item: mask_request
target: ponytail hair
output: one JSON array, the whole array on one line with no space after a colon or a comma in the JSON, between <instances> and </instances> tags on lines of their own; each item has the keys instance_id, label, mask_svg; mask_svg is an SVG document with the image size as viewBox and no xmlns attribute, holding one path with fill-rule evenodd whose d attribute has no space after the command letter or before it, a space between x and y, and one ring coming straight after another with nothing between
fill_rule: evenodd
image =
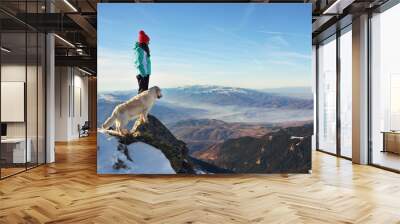
<instances>
[{"instance_id":1,"label":"ponytail hair","mask_svg":"<svg viewBox=\"0 0 400 224\"><path fill-rule=\"evenodd\" d=\"M139 47L143 49L147 54L150 58L150 50L148 46L148 44L144 43L139 43Z\"/></svg>"}]
</instances>

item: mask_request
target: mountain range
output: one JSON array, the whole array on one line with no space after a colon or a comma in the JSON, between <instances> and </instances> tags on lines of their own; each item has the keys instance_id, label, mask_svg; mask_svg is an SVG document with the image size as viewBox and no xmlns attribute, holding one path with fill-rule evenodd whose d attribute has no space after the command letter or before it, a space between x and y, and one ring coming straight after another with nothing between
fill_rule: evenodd
<instances>
[{"instance_id":1,"label":"mountain range","mask_svg":"<svg viewBox=\"0 0 400 224\"><path fill-rule=\"evenodd\" d=\"M298 98L312 100L313 98L313 92L311 87L283 87L279 88L271 88L259 90L263 92L271 93L283 96Z\"/></svg>"},{"instance_id":2,"label":"mountain range","mask_svg":"<svg viewBox=\"0 0 400 224\"><path fill-rule=\"evenodd\" d=\"M166 102L158 101L153 107L151 113L158 117L162 121L167 125L173 123L183 120L190 119L201 116L204 116L205 113L206 115L208 111L200 108L189 108L181 106L175 105ZM120 96L119 95L107 96L108 98L103 97L98 99L97 104L98 104L97 108L97 112L98 126L100 126L111 114L115 106L129 99L128 95L125 94ZM132 122L129 124L132 125Z\"/></svg>"},{"instance_id":3,"label":"mountain range","mask_svg":"<svg viewBox=\"0 0 400 224\"><path fill-rule=\"evenodd\" d=\"M276 173L274 172L289 173L299 172L306 173L311 169L311 144L312 124L299 127L293 127L286 129L281 129L278 131L269 133L261 137L256 137L246 136L233 139L229 139L223 142L212 145L208 149L194 152L192 156L198 159L222 168L230 170L236 173Z\"/></svg>"},{"instance_id":4,"label":"mountain range","mask_svg":"<svg viewBox=\"0 0 400 224\"><path fill-rule=\"evenodd\" d=\"M313 101L309 99L303 99L292 97L284 96L274 93L250 89L218 86L211 86L195 85L193 86L174 88L168 88L164 89L165 99L167 101L178 103L204 104L220 106L258 107L276 109L313 109Z\"/></svg>"},{"instance_id":5,"label":"mountain range","mask_svg":"<svg viewBox=\"0 0 400 224\"><path fill-rule=\"evenodd\" d=\"M237 123L228 123L220 120L212 119L191 119L177 122L170 127L171 132L173 132L176 137L185 142L188 146L190 154L197 151L206 149L212 145L223 142L228 139L236 138L246 136L260 137L270 132L271 129L264 125L255 124Z\"/></svg>"},{"instance_id":6,"label":"mountain range","mask_svg":"<svg viewBox=\"0 0 400 224\"><path fill-rule=\"evenodd\" d=\"M161 89L164 97L157 101L151 112L168 126L179 121L191 119L218 119L226 122L259 123L272 123L292 121L313 120L313 100L295 97L285 96L275 93L249 89L217 86L186 86L188 87L166 88ZM127 100L137 93L134 91L120 91L118 92L107 92L99 93L98 102L98 123L102 123L111 113L115 105Z\"/></svg>"},{"instance_id":7,"label":"mountain range","mask_svg":"<svg viewBox=\"0 0 400 224\"><path fill-rule=\"evenodd\" d=\"M271 132L260 137L253 137L247 136L230 139L213 145L206 150L197 151L191 155L185 143L174 136L167 127L160 122L156 117L149 115L149 122L139 125L135 131L126 135L121 135L111 130L99 130L98 135L98 173L103 174L115 173L122 174L173 174L177 173L190 174L235 173L295 173L299 172L306 173L311 169L311 136L300 136L312 133L312 125L305 125L298 127L291 127Z\"/></svg>"},{"instance_id":8,"label":"mountain range","mask_svg":"<svg viewBox=\"0 0 400 224\"><path fill-rule=\"evenodd\" d=\"M151 111L152 116L151 131L155 137L147 139L134 138L142 141L129 144L124 140L121 148L121 141L117 139L111 140L101 133L99 137L103 152L113 145L113 160L109 160L109 155L101 156L104 161L108 161L107 172L130 173L231 173L307 172L311 167L311 136L313 132L313 100L309 95L308 89L296 88L287 88L258 90L239 88L215 86L186 86L188 87L166 88L161 89L164 97L157 101ZM100 92L98 98L98 127L111 114L115 106L127 100L136 95L136 91ZM155 139L160 139L172 146L165 148L165 144L153 144ZM134 124L130 122L128 129ZM131 161L130 156L135 158Z\"/></svg>"}]
</instances>

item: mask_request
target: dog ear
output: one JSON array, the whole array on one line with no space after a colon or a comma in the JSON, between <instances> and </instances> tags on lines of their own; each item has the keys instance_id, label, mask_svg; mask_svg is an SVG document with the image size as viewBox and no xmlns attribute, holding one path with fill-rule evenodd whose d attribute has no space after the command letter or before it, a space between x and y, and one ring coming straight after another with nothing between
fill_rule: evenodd
<instances>
[{"instance_id":1,"label":"dog ear","mask_svg":"<svg viewBox=\"0 0 400 224\"><path fill-rule=\"evenodd\" d=\"M159 98L161 97L161 90L158 86L156 89L157 90L156 93Z\"/></svg>"}]
</instances>

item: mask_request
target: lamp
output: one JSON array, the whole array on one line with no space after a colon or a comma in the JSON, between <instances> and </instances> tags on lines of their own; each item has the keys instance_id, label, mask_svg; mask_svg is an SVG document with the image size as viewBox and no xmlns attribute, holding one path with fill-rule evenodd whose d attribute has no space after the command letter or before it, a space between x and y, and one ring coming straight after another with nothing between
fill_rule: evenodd
<instances>
[{"instance_id":1,"label":"lamp","mask_svg":"<svg viewBox=\"0 0 400 224\"><path fill-rule=\"evenodd\" d=\"M53 35L58 38L58 39L62 41L73 48L75 48L75 45L68 41L62 37L56 34Z\"/></svg>"},{"instance_id":2,"label":"lamp","mask_svg":"<svg viewBox=\"0 0 400 224\"><path fill-rule=\"evenodd\" d=\"M68 5L74 12L78 12L78 11L68 0L64 0L64 3Z\"/></svg>"},{"instance_id":3,"label":"lamp","mask_svg":"<svg viewBox=\"0 0 400 224\"><path fill-rule=\"evenodd\" d=\"M7 53L10 53L12 51L4 47L1 47L1 49L0 47L1 51L3 51Z\"/></svg>"}]
</instances>

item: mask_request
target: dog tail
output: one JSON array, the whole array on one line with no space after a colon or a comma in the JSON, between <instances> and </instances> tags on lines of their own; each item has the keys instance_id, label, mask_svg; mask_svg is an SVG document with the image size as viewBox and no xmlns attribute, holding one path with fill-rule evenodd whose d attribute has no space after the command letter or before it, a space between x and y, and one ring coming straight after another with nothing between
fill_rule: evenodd
<instances>
[{"instance_id":1,"label":"dog tail","mask_svg":"<svg viewBox=\"0 0 400 224\"><path fill-rule=\"evenodd\" d=\"M103 124L102 127L104 129L108 129L112 126L115 121L117 116L116 115L116 111L113 111L112 115L108 118L107 119Z\"/></svg>"}]
</instances>

